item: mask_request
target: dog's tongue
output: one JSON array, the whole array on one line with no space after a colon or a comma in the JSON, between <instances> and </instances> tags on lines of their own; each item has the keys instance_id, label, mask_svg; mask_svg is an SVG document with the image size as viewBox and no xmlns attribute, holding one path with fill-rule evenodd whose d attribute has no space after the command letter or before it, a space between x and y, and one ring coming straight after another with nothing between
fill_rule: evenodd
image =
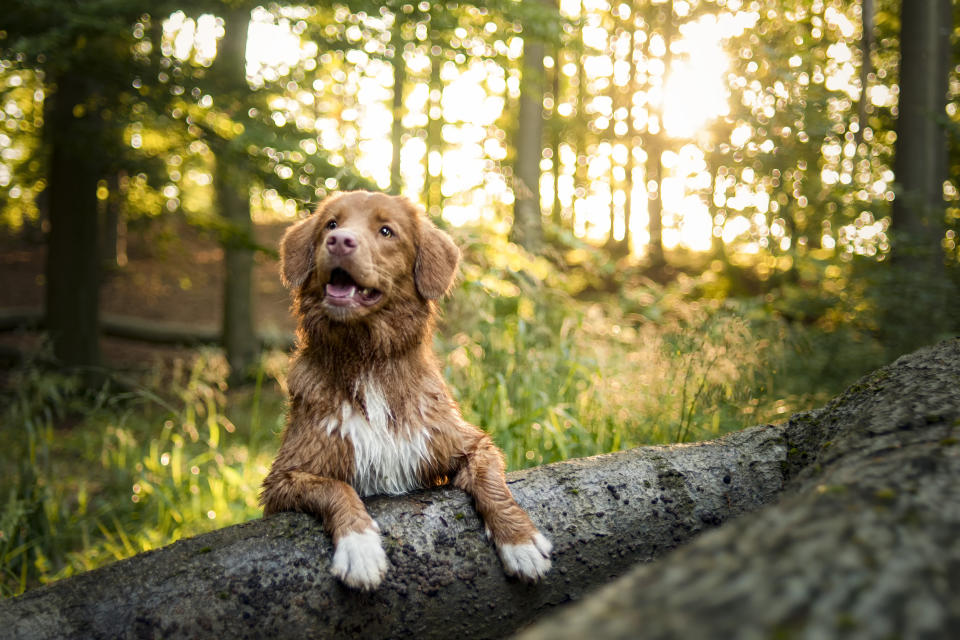
<instances>
[{"instance_id":1,"label":"dog's tongue","mask_svg":"<svg viewBox=\"0 0 960 640\"><path fill-rule=\"evenodd\" d=\"M357 287L356 283L345 270L338 268L332 272L330 280L325 289L326 295L332 298L343 299L350 299L355 295Z\"/></svg>"},{"instance_id":2,"label":"dog's tongue","mask_svg":"<svg viewBox=\"0 0 960 640\"><path fill-rule=\"evenodd\" d=\"M339 298L349 298L353 297L356 291L356 286L352 284L336 283L331 282L326 285L326 292L328 296Z\"/></svg>"}]
</instances>

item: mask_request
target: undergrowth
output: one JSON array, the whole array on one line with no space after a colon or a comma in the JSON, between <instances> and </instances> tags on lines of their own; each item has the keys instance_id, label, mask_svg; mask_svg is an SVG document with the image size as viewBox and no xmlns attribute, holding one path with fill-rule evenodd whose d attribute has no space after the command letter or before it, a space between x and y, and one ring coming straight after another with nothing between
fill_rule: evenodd
<instances>
[{"instance_id":1,"label":"undergrowth","mask_svg":"<svg viewBox=\"0 0 960 640\"><path fill-rule=\"evenodd\" d=\"M83 571L196 534L258 516L257 491L275 449L274 435L281 427L283 401L279 393L263 390L264 375L254 391L231 395L228 402L221 356L202 351L192 363L178 362L163 385L168 390L162 397L147 387L115 394L109 385L99 389L83 389L80 378L26 365L8 378L2 422L6 445L0 455L0 593L9 597L31 587Z\"/></svg>"}]
</instances>

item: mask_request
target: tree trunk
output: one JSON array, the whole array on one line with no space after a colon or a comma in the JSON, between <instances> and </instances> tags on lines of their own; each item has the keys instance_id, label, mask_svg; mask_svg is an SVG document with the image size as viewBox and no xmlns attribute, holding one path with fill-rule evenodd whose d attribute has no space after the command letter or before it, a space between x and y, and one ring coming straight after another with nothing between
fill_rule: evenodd
<instances>
[{"instance_id":1,"label":"tree trunk","mask_svg":"<svg viewBox=\"0 0 960 640\"><path fill-rule=\"evenodd\" d=\"M648 198L648 229L650 237L647 258L648 265L655 270L665 265L665 258L662 239L662 227L663 207L662 198L663 168L662 156L667 149L668 138L664 128L664 106L663 97L654 110L659 128L653 132L648 131L645 137L646 165L646 179ZM673 0L669 0L660 14L664 24L662 34L666 47L663 57L664 73L660 86L665 88L669 77L672 58L671 43L676 30L674 19Z\"/></svg>"},{"instance_id":2,"label":"tree trunk","mask_svg":"<svg viewBox=\"0 0 960 640\"><path fill-rule=\"evenodd\" d=\"M533 253L542 248L543 237L539 182L543 132L543 115L542 110L545 79L543 60L544 56L544 44L529 37L524 43L521 92L519 104L516 138L517 143L514 173L514 218L509 238Z\"/></svg>"},{"instance_id":3,"label":"tree trunk","mask_svg":"<svg viewBox=\"0 0 960 640\"><path fill-rule=\"evenodd\" d=\"M891 290L888 294L886 325L889 345L895 354L913 348L946 330L950 323L948 311L950 285L945 269L942 242L945 231L945 203L943 197L943 184L947 177L947 136L943 125L949 76L951 15L951 3L947 0L932 0L928 2L903 2L901 10L901 56L899 74L899 109L894 173L900 189L893 204L891 224Z\"/></svg>"},{"instance_id":4,"label":"tree trunk","mask_svg":"<svg viewBox=\"0 0 960 640\"><path fill-rule=\"evenodd\" d=\"M718 441L693 446L653 447L560 463L507 475L513 494L554 544L553 569L544 583L532 587L507 578L468 496L459 490L443 488L365 500L369 510L380 526L391 567L382 586L370 595L347 590L330 573L331 545L319 522L304 514L286 513L209 533L32 591L0 604L0 625L11 638L90 637L269 638L504 637L535 617L623 573L631 564L656 558L703 530L774 500L781 488L785 448L780 431L760 428L737 433Z\"/></svg>"},{"instance_id":5,"label":"tree trunk","mask_svg":"<svg viewBox=\"0 0 960 640\"><path fill-rule=\"evenodd\" d=\"M46 325L52 339L55 357L64 365L90 367L99 364L99 300L100 266L98 205L96 194L102 159L98 153L103 136L103 121L100 114L88 104L92 97L92 89L81 71L66 70L56 81L56 91L50 100L45 136L51 146L49 198L50 229L47 240L46 279Z\"/></svg>"},{"instance_id":6,"label":"tree trunk","mask_svg":"<svg viewBox=\"0 0 960 640\"><path fill-rule=\"evenodd\" d=\"M623 167L624 175L623 189L625 198L622 213L623 217L624 237L618 240L615 231L617 219L614 201L615 187L615 162L611 162L612 167L610 181L611 200L610 215L610 228L606 247L611 256L618 259L628 255L631 250L631 220L634 161L633 151L635 143L635 129L633 121L633 97L637 91L636 80L635 54L636 50L635 35L636 5L631 1L629 17L625 19L621 17L616 17L616 40L611 34L611 58L616 61L618 45L617 40L624 37L630 43L626 55L628 70L628 80L625 86L619 87L611 81L610 90L615 113L620 108L626 109L626 132L621 138L627 149L627 157ZM618 140L614 131L613 144Z\"/></svg>"},{"instance_id":7,"label":"tree trunk","mask_svg":"<svg viewBox=\"0 0 960 640\"><path fill-rule=\"evenodd\" d=\"M782 428L787 448L784 500L779 503L739 519L705 535L660 562L639 567L581 603L540 624L521 636L523 640L586 638L955 638L960 625L960 448L960 339L908 355L858 383L823 409L796 415Z\"/></svg>"},{"instance_id":8,"label":"tree trunk","mask_svg":"<svg viewBox=\"0 0 960 640\"><path fill-rule=\"evenodd\" d=\"M403 112L404 87L406 75L405 61L403 55L403 18L400 12L395 13L391 40L394 50L392 62L393 68L392 116L391 135L392 151L390 181L390 192L394 194L400 194L402 190L401 155L404 131L402 122Z\"/></svg>"},{"instance_id":9,"label":"tree trunk","mask_svg":"<svg viewBox=\"0 0 960 640\"><path fill-rule=\"evenodd\" d=\"M187 346L218 345L222 343L222 328L170 321L158 321L139 317L102 313L100 319L101 335L158 344ZM35 310L26 308L0 309L0 333L11 331L34 331L43 329L45 325L43 315ZM257 349L262 348L292 349L295 343L293 332L275 331L259 333L257 339Z\"/></svg>"},{"instance_id":10,"label":"tree trunk","mask_svg":"<svg viewBox=\"0 0 960 640\"><path fill-rule=\"evenodd\" d=\"M251 246L253 235L253 226L250 214L250 173L245 167L247 160L239 150L232 149L229 141L223 141L217 161L215 184L219 213L227 225L222 241L224 252L223 345L230 369L230 381L235 384L250 380L252 367L257 354L258 342L254 328L252 287L253 253ZM242 117L245 94L249 92L245 69L249 9L238 8L229 10L225 18L225 31L213 70L224 88L224 110L233 117Z\"/></svg>"},{"instance_id":11,"label":"tree trunk","mask_svg":"<svg viewBox=\"0 0 960 640\"><path fill-rule=\"evenodd\" d=\"M868 93L869 83L869 78L872 72L872 58L874 22L875 21L874 0L861 0L861 26L862 32L860 45L861 51L861 62L859 75L860 81L860 97L858 103L858 128L855 135L855 143L858 154L860 145L863 140L864 129L866 128L869 105L869 97Z\"/></svg>"},{"instance_id":12,"label":"tree trunk","mask_svg":"<svg viewBox=\"0 0 960 640\"><path fill-rule=\"evenodd\" d=\"M637 38L636 22L637 2L630 2L630 19L625 25L631 45L628 55L629 80L626 90L625 106L627 110L626 122L627 126L627 149L628 155L625 170L626 182L625 186L624 223L625 227L624 246L624 253L628 256L633 247L633 205L634 175L636 164L634 153L637 141L637 133L634 120L634 98L639 90L636 75L636 58L640 45Z\"/></svg>"},{"instance_id":13,"label":"tree trunk","mask_svg":"<svg viewBox=\"0 0 960 640\"><path fill-rule=\"evenodd\" d=\"M662 130L657 133L649 133L644 137L646 157L645 173L647 196L649 242L646 259L649 266L655 269L665 264L665 258L662 239L662 204L661 193L662 169L662 139L663 135Z\"/></svg>"},{"instance_id":14,"label":"tree trunk","mask_svg":"<svg viewBox=\"0 0 960 640\"><path fill-rule=\"evenodd\" d=\"M574 169L574 194L572 200L570 226L569 230L575 229L579 218L576 214L578 200L589 196L588 161L589 153L587 139L586 111L588 78L582 62L586 49L584 41L584 29L586 18L586 9L584 5L584 0L578 0L577 34L573 51L576 63L576 77L577 81L575 110L573 119L574 139L576 162Z\"/></svg>"},{"instance_id":15,"label":"tree trunk","mask_svg":"<svg viewBox=\"0 0 960 640\"><path fill-rule=\"evenodd\" d=\"M216 178L217 196L220 207L220 212L228 227L222 242L224 249L224 290L222 335L223 345L230 368L230 379L232 383L241 383L250 379L252 366L256 358L259 345L253 322L253 308L252 281L254 257L250 244L253 236L253 226L250 214L250 201L246 186L249 182L248 173L238 168L232 172L218 167Z\"/></svg>"},{"instance_id":16,"label":"tree trunk","mask_svg":"<svg viewBox=\"0 0 960 640\"><path fill-rule=\"evenodd\" d=\"M127 265L125 208L128 179L125 170L119 170L110 174L108 181L109 198L102 205L103 209L102 213L101 242L100 246L102 266L108 270Z\"/></svg>"},{"instance_id":17,"label":"tree trunk","mask_svg":"<svg viewBox=\"0 0 960 640\"><path fill-rule=\"evenodd\" d=\"M551 221L557 230L561 229L563 213L559 192L559 186L561 175L561 162L560 158L561 152L562 134L567 126L558 112L561 102L561 90L562 62L564 50L562 46L557 46L554 50L554 64L551 76L552 84L553 105L550 115L550 146L552 154L552 168L553 195L551 211Z\"/></svg>"},{"instance_id":18,"label":"tree trunk","mask_svg":"<svg viewBox=\"0 0 960 640\"><path fill-rule=\"evenodd\" d=\"M655 563L634 569L618 586L624 595L606 589L570 614L534 629L529 637L776 637L796 629L799 637L829 637L847 628L865 637L943 637L960 622L960 602L954 597L960 572L960 456L956 436L960 418L960 339L905 357L859 382L823 409L794 416L786 425L753 427L709 443L646 448L549 465L507 476L514 494L554 543L553 569L538 586L507 580L467 495L448 487L366 502L381 528L391 566L383 585L370 595L349 591L329 574L331 546L319 523L308 515L288 513L212 532L32 591L0 604L0 625L10 638L107 637L349 637L503 638L552 608L576 598L635 564L661 557L699 532L740 516Z\"/></svg>"},{"instance_id":19,"label":"tree trunk","mask_svg":"<svg viewBox=\"0 0 960 640\"><path fill-rule=\"evenodd\" d=\"M438 217L442 212L442 204L443 148L444 144L442 135L443 123L442 98L443 86L441 75L442 55L442 49L439 44L432 44L430 51L430 60L431 64L429 82L430 92L426 107L428 118L426 134L426 146L424 160L424 200L428 214ZM437 154L437 160L431 168L431 158L432 154Z\"/></svg>"}]
</instances>

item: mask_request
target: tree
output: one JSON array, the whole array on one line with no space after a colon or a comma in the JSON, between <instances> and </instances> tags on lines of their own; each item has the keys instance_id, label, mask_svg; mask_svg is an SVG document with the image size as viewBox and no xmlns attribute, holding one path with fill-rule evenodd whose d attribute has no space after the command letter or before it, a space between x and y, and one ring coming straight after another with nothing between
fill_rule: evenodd
<instances>
[{"instance_id":1,"label":"tree","mask_svg":"<svg viewBox=\"0 0 960 640\"><path fill-rule=\"evenodd\" d=\"M545 91L544 43L528 35L524 41L519 107L517 116L516 147L516 156L514 168L514 193L513 224L511 230L511 239L533 253L539 251L543 241L542 216L540 198L540 164L543 142L543 95Z\"/></svg>"},{"instance_id":2,"label":"tree","mask_svg":"<svg viewBox=\"0 0 960 640\"><path fill-rule=\"evenodd\" d=\"M123 53L133 40L129 28L131 7L114 2L69 7L53 2L31 3L17 2L7 12L2 54L4 58L21 57L45 75L44 139L50 223L45 278L46 327L52 339L55 355L64 365L89 367L99 365L99 273L100 265L97 184L104 175L108 157L121 145L119 121L123 95L129 91L129 60Z\"/></svg>"},{"instance_id":3,"label":"tree","mask_svg":"<svg viewBox=\"0 0 960 640\"><path fill-rule=\"evenodd\" d=\"M947 278L942 245L946 229L943 185L947 178L947 138L944 124L951 55L952 6L950 0L932 0L928 2L904 2L901 7L901 20L899 82L899 110L894 171L899 188L892 210L891 282L886 321L892 351L901 352L924 342L944 331L948 325L949 292L952 288Z\"/></svg>"},{"instance_id":4,"label":"tree","mask_svg":"<svg viewBox=\"0 0 960 640\"><path fill-rule=\"evenodd\" d=\"M390 192L394 194L400 194L402 189L401 160L401 152L404 139L403 115L404 87L406 80L406 63L404 59L404 41L403 34L404 22L399 14L394 14L391 35L393 80L391 111L392 116L391 131L391 146L392 152L390 168Z\"/></svg>"},{"instance_id":5,"label":"tree","mask_svg":"<svg viewBox=\"0 0 960 640\"><path fill-rule=\"evenodd\" d=\"M246 150L239 147L244 139L239 137L218 137L211 137L216 154L215 183L219 213L226 225L222 243L224 251L223 345L230 368L230 380L236 383L247 379L259 348L253 322L252 278L253 262L253 229L250 206L250 192L252 177ZM213 66L214 80L218 88L217 97L223 111L231 120L245 119L249 90L246 78L246 51L250 11L242 6L225 7L224 24L225 34L220 43L217 58Z\"/></svg>"},{"instance_id":6,"label":"tree","mask_svg":"<svg viewBox=\"0 0 960 640\"><path fill-rule=\"evenodd\" d=\"M660 80L661 98L655 102L648 99L648 106L655 121L647 131L644 141L644 148L647 157L645 175L647 187L648 229L650 238L647 259L648 263L655 269L665 264L663 245L663 181L664 177L663 155L668 149L664 118L666 114L664 107L663 90L667 85L673 56L671 46L676 29L673 0L670 0L658 11L656 21L662 23L662 42L664 43L663 62L664 73ZM654 42L654 38L648 38L648 56L652 59L656 55L649 48Z\"/></svg>"},{"instance_id":7,"label":"tree","mask_svg":"<svg viewBox=\"0 0 960 640\"><path fill-rule=\"evenodd\" d=\"M114 98L99 91L98 83L83 70L89 62L85 56L62 68L55 77L55 92L49 99L46 138L50 147L49 186L50 193L48 246L45 273L46 327L51 337L56 358L67 366L95 366L99 364L99 288L100 284L99 219L96 191L106 161L98 151L107 144L102 100L112 102Z\"/></svg>"}]
</instances>

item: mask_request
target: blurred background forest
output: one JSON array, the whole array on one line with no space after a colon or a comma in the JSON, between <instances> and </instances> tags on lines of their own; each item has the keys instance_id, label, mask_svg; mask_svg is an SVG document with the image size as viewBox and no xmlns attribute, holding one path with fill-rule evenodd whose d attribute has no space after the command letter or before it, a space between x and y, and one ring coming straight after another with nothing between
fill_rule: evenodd
<instances>
[{"instance_id":1,"label":"blurred background forest","mask_svg":"<svg viewBox=\"0 0 960 640\"><path fill-rule=\"evenodd\" d=\"M875 0L601 0L272 4L225 1L11 0L0 18L0 579L0 598L196 533L259 516L256 495L284 427L286 354L293 326L277 272L276 242L286 227L334 190L364 188L403 194L422 205L465 249L460 283L444 309L436 346L466 417L492 433L512 469L639 445L703 439L817 406L876 365L959 330L960 75L954 2Z\"/></svg>"}]
</instances>

